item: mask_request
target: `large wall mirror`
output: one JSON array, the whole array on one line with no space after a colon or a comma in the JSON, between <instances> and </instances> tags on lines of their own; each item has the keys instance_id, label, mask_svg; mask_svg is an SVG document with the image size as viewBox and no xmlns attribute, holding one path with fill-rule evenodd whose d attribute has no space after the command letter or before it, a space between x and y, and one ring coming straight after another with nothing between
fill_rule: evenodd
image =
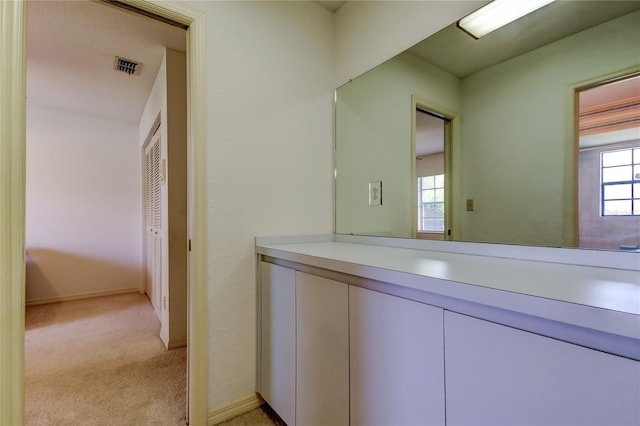
<instances>
[{"instance_id":1,"label":"large wall mirror","mask_svg":"<svg viewBox=\"0 0 640 426\"><path fill-rule=\"evenodd\" d=\"M557 1L476 41L454 24L337 89L336 99L336 233L545 246L632 250L640 244L640 78L636 78L640 73L640 1Z\"/></svg>"}]
</instances>

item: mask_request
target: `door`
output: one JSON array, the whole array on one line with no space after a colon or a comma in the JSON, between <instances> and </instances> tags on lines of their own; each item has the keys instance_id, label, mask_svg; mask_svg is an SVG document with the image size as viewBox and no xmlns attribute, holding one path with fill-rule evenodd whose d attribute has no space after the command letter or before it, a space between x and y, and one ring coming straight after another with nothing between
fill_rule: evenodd
<instances>
[{"instance_id":1,"label":"door","mask_svg":"<svg viewBox=\"0 0 640 426\"><path fill-rule=\"evenodd\" d=\"M296 271L295 277L296 289L296 425L349 425L349 381L348 284Z\"/></svg>"},{"instance_id":2,"label":"door","mask_svg":"<svg viewBox=\"0 0 640 426\"><path fill-rule=\"evenodd\" d=\"M144 150L144 193L146 253L145 265L146 285L145 290L152 303L156 315L161 319L162 281L162 228L161 205L161 145L159 125Z\"/></svg>"},{"instance_id":3,"label":"door","mask_svg":"<svg viewBox=\"0 0 640 426\"><path fill-rule=\"evenodd\" d=\"M349 289L350 419L350 425L391 425L395 426L410 425L445 425L443 315L443 309L350 285Z\"/></svg>"},{"instance_id":4,"label":"door","mask_svg":"<svg viewBox=\"0 0 640 426\"><path fill-rule=\"evenodd\" d=\"M451 120L439 113L417 106L415 110L415 136L414 141L415 161L414 168L415 172L414 179L416 186L413 197L417 218L413 223L414 237L418 238L443 240L450 239L450 196L449 147L449 142L451 131Z\"/></svg>"},{"instance_id":5,"label":"door","mask_svg":"<svg viewBox=\"0 0 640 426\"><path fill-rule=\"evenodd\" d=\"M601 352L532 333L447 311L445 318L446 424L451 425L636 425L640 422L638 404L640 397L640 362Z\"/></svg>"},{"instance_id":6,"label":"door","mask_svg":"<svg viewBox=\"0 0 640 426\"><path fill-rule=\"evenodd\" d=\"M580 248L621 250L637 250L640 246L640 237L637 232L640 228L640 77L638 73L613 80L607 80L576 89L577 115L576 142L574 146L577 170L577 198L574 193L574 244Z\"/></svg>"},{"instance_id":7,"label":"door","mask_svg":"<svg viewBox=\"0 0 640 426\"><path fill-rule=\"evenodd\" d=\"M261 348L260 367L260 395L289 426L295 426L296 414L296 300L295 270L264 262L260 263L260 291L261 331L260 344Z\"/></svg>"}]
</instances>

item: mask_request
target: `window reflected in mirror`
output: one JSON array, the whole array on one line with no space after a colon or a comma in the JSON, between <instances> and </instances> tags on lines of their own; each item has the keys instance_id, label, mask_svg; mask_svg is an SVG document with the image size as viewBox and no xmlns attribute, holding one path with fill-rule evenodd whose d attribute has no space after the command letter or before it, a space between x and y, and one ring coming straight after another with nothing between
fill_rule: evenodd
<instances>
[{"instance_id":1,"label":"window reflected in mirror","mask_svg":"<svg viewBox=\"0 0 640 426\"><path fill-rule=\"evenodd\" d=\"M579 133L579 207L578 212L579 246L585 248L595 248L625 250L638 250L638 242L640 238L640 76L632 76L578 91L579 105L578 121Z\"/></svg>"},{"instance_id":2,"label":"window reflected in mirror","mask_svg":"<svg viewBox=\"0 0 640 426\"><path fill-rule=\"evenodd\" d=\"M443 174L432 176L418 177L419 216L418 227L418 232L444 234L444 229L445 208L444 185L445 176Z\"/></svg>"},{"instance_id":3,"label":"window reflected in mirror","mask_svg":"<svg viewBox=\"0 0 640 426\"><path fill-rule=\"evenodd\" d=\"M439 115L417 107L415 113L415 167L417 182L417 224L416 237L424 239L445 239L447 199L445 195L446 191L445 178L446 171L445 162L445 146L447 145L445 127L449 121Z\"/></svg>"}]
</instances>

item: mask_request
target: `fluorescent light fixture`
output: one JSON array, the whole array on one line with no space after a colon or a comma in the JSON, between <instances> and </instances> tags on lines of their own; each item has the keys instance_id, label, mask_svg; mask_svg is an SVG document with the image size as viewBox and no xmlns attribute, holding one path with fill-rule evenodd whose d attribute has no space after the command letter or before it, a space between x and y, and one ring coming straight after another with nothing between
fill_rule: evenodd
<instances>
[{"instance_id":1,"label":"fluorescent light fixture","mask_svg":"<svg viewBox=\"0 0 640 426\"><path fill-rule=\"evenodd\" d=\"M457 23L458 27L477 39L530 13L550 3L555 0L495 0L463 18Z\"/></svg>"}]
</instances>

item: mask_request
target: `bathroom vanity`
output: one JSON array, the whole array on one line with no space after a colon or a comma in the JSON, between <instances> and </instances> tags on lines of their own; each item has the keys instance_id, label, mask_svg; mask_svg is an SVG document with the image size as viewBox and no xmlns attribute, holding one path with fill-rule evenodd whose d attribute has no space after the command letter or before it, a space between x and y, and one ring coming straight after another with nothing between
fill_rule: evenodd
<instances>
[{"instance_id":1,"label":"bathroom vanity","mask_svg":"<svg viewBox=\"0 0 640 426\"><path fill-rule=\"evenodd\" d=\"M640 424L640 253L629 253L340 235L256 238L258 293L258 392L288 425L387 425L552 424Z\"/></svg>"}]
</instances>

